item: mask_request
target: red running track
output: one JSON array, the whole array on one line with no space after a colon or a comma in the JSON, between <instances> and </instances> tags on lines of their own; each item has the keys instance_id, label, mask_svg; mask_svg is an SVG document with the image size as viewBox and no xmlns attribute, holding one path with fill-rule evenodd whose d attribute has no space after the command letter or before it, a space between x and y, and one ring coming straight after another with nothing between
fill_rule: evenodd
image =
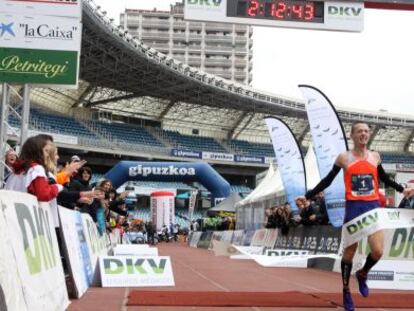
<instances>
[{"instance_id":1,"label":"red running track","mask_svg":"<svg viewBox=\"0 0 414 311\"><path fill-rule=\"evenodd\" d=\"M182 291L192 291L255 292L278 292L297 291L309 293L342 293L340 274L336 273L312 269L274 268L264 268L250 260L233 260L227 257L215 257L212 251L191 248L183 243L164 243L158 245L160 255L171 257L176 287L161 287L139 288L145 290ZM81 299L73 301L68 310L75 311L98 310L102 311L123 310L133 311L138 310L163 310L167 311L186 310L197 310L208 311L213 310L224 311L253 310L258 311L279 310L300 311L321 310L316 308L303 308L237 307L186 307L126 306L131 288L96 288L91 288ZM408 309L360 308L356 310L386 311L397 310L414 310L414 307ZM358 291L356 281L352 277L351 286L352 291L356 296ZM384 290L372 290L371 293L403 293L399 291ZM323 310L339 310L343 309L334 307L321 309Z\"/></svg>"}]
</instances>

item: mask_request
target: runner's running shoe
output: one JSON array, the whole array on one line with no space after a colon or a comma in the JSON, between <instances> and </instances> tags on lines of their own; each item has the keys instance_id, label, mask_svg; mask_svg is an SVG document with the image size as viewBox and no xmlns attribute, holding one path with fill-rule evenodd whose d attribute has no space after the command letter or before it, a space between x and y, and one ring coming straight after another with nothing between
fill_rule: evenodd
<instances>
[{"instance_id":1,"label":"runner's running shoe","mask_svg":"<svg viewBox=\"0 0 414 311\"><path fill-rule=\"evenodd\" d=\"M359 289L360 293L363 297L368 297L369 295L369 289L367 285L367 277L362 274L361 270L358 270L356 273L356 277L359 285Z\"/></svg>"},{"instance_id":2,"label":"runner's running shoe","mask_svg":"<svg viewBox=\"0 0 414 311\"><path fill-rule=\"evenodd\" d=\"M343 292L343 306L345 311L353 311L355 310L354 305L351 294L352 293L348 290L350 289L344 289Z\"/></svg>"}]
</instances>

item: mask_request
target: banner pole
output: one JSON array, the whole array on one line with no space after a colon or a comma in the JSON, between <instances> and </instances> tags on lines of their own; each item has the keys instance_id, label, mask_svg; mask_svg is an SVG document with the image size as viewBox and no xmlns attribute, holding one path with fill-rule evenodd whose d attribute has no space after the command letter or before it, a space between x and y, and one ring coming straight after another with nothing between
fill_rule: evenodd
<instances>
[{"instance_id":1,"label":"banner pole","mask_svg":"<svg viewBox=\"0 0 414 311\"><path fill-rule=\"evenodd\" d=\"M27 139L28 138L29 126L30 105L30 88L29 84L24 84L23 105L22 116L21 125L20 146L21 147Z\"/></svg>"},{"instance_id":2,"label":"banner pole","mask_svg":"<svg viewBox=\"0 0 414 311\"><path fill-rule=\"evenodd\" d=\"M0 151L2 156L4 155L6 151L7 135L8 113L7 114L8 106L7 100L8 98L8 87L6 82L2 82L2 101L1 112L0 139ZM0 188L3 184L4 178L5 178L4 173L5 163L2 158L0 161Z\"/></svg>"}]
</instances>

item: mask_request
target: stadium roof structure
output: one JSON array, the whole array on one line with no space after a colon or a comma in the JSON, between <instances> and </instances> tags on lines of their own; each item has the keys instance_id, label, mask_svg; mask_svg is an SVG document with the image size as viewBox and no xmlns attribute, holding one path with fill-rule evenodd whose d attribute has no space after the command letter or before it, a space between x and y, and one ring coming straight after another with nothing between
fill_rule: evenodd
<instances>
[{"instance_id":1,"label":"stadium roof structure","mask_svg":"<svg viewBox=\"0 0 414 311\"><path fill-rule=\"evenodd\" d=\"M309 129L303 100L270 94L200 71L163 54L132 37L129 33L113 23L100 8L90 0L83 0L83 30L80 75L81 81L77 90L63 90L55 88L37 88L32 91L31 100L39 105L64 112L69 112L71 108L93 108L118 114L159 121L167 128L177 128L182 127L226 131L229 138L247 138L251 137L269 139L263 118L270 115L281 117L292 129L299 140L306 146L310 139ZM368 122L374 127L371 148L383 151L398 152L413 150L412 142L414 137L414 117L390 114L386 112L373 112L339 109L338 113L347 128L352 121L361 120ZM369 1L376 4L384 1Z\"/></svg>"}]
</instances>

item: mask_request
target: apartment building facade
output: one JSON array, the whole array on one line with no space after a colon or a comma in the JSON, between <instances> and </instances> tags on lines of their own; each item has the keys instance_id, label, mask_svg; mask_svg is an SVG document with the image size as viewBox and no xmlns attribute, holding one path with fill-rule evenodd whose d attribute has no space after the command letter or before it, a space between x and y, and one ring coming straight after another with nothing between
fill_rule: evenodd
<instances>
[{"instance_id":1,"label":"apartment building facade","mask_svg":"<svg viewBox=\"0 0 414 311\"><path fill-rule=\"evenodd\" d=\"M161 52L200 70L240 83L250 85L252 81L253 31L251 26L217 23L184 21L183 4L178 2L170 7L170 11L146 10L137 10L127 9L120 15L120 24L133 36Z\"/></svg>"}]
</instances>

